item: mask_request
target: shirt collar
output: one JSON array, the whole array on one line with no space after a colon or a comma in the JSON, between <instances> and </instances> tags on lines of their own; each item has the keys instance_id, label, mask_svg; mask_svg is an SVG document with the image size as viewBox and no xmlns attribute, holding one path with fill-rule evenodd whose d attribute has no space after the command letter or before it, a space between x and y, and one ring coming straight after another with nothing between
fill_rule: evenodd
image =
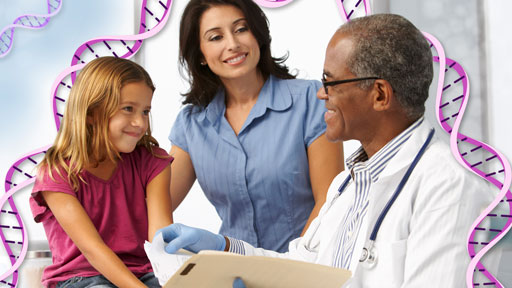
<instances>
[{"instance_id":1,"label":"shirt collar","mask_svg":"<svg viewBox=\"0 0 512 288\"><path fill-rule=\"evenodd\" d=\"M396 136L369 159L362 146L358 149L350 156L346 159L347 168L351 171L356 172L364 170L368 170L372 179L372 182L376 182L382 172L390 161L396 154L417 128L422 124L424 117L421 117L406 129Z\"/></svg>"},{"instance_id":2,"label":"shirt collar","mask_svg":"<svg viewBox=\"0 0 512 288\"><path fill-rule=\"evenodd\" d=\"M284 111L292 105L292 98L290 90L284 81L272 75L270 75L264 84L259 94L257 102L251 110L251 112L246 122L248 124L254 119L264 115L267 109L270 109L276 111ZM223 88L220 88L213 99L203 111L205 117L209 120L212 125L218 121L223 115L225 111L225 92Z\"/></svg>"},{"instance_id":3,"label":"shirt collar","mask_svg":"<svg viewBox=\"0 0 512 288\"><path fill-rule=\"evenodd\" d=\"M220 118L220 117L223 113L225 108L225 96L224 89L222 88L217 91L217 92L212 100L206 107L203 111L204 115L209 121L212 125L216 123Z\"/></svg>"}]
</instances>

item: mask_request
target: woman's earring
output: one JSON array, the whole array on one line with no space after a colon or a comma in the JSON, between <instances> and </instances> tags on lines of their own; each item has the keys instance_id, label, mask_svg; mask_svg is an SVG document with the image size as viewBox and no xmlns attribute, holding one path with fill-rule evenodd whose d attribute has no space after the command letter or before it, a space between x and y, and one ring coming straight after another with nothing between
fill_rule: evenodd
<instances>
[{"instance_id":1,"label":"woman's earring","mask_svg":"<svg viewBox=\"0 0 512 288\"><path fill-rule=\"evenodd\" d=\"M200 65L205 66L208 64L204 61L202 61L201 60Z\"/></svg>"}]
</instances>

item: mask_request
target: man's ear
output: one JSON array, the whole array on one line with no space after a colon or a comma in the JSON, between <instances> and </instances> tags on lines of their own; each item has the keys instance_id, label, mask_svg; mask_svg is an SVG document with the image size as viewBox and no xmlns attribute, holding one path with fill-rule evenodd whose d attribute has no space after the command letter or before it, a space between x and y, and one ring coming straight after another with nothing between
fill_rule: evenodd
<instances>
[{"instance_id":1,"label":"man's ear","mask_svg":"<svg viewBox=\"0 0 512 288\"><path fill-rule=\"evenodd\" d=\"M375 111L385 111L391 109L392 98L394 97L394 93L392 88L388 81L381 79L377 79L374 83L371 93L373 100L373 107Z\"/></svg>"}]
</instances>

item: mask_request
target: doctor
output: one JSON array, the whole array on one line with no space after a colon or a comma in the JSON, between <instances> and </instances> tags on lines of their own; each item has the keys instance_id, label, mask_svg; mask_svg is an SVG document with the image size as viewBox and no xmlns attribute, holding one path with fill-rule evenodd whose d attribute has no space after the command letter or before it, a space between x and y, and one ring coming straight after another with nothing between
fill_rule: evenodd
<instances>
[{"instance_id":1,"label":"doctor","mask_svg":"<svg viewBox=\"0 0 512 288\"><path fill-rule=\"evenodd\" d=\"M380 14L352 20L338 29L328 44L324 65L323 86L317 93L319 99L324 100L328 111L324 116L327 124L326 137L332 141L358 139L362 145L346 162L348 169L337 176L331 184L324 206L303 237L293 240L289 245L289 252L282 254L253 247L242 241L175 223L163 229L164 240L169 243L165 251L172 253L183 247L195 252L206 249L223 250L246 255L261 255L294 259L348 269L353 273L352 279L344 286L357 287L464 287L466 269L470 259L466 249L468 232L473 221L492 199L489 187L485 182L464 169L453 159L448 146L435 136L431 125L423 117L429 87L433 76L432 57L429 46L420 31L406 19L398 15Z\"/></svg>"}]
</instances>

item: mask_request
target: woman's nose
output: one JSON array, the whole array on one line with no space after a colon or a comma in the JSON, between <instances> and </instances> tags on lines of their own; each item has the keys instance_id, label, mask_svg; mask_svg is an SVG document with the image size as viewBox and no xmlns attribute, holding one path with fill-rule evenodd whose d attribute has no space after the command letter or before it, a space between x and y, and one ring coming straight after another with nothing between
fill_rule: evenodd
<instances>
[{"instance_id":1,"label":"woman's nose","mask_svg":"<svg viewBox=\"0 0 512 288\"><path fill-rule=\"evenodd\" d=\"M236 51L240 48L240 43L238 39L235 34L231 34L227 36L228 48L229 50Z\"/></svg>"}]
</instances>

